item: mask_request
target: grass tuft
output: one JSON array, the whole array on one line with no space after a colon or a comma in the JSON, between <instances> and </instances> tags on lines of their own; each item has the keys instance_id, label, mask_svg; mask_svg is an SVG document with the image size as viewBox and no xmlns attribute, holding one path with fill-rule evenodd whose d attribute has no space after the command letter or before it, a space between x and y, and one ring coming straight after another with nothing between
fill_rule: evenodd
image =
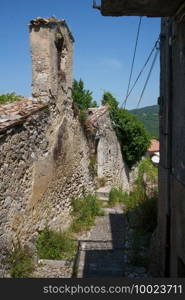
<instances>
[{"instance_id":1,"label":"grass tuft","mask_svg":"<svg viewBox=\"0 0 185 300\"><path fill-rule=\"evenodd\" d=\"M72 200L72 206L73 210L72 211L72 215L74 218L71 228L72 231L75 232L85 231L89 229L93 224L94 226L95 217L98 216L103 215L102 207L101 206L101 202L99 201L95 195L90 194L81 198L77 198Z\"/></svg>"},{"instance_id":2,"label":"grass tuft","mask_svg":"<svg viewBox=\"0 0 185 300\"><path fill-rule=\"evenodd\" d=\"M91 154L88 167L89 169L89 171L93 177L97 176L97 159L96 154Z\"/></svg>"},{"instance_id":3,"label":"grass tuft","mask_svg":"<svg viewBox=\"0 0 185 300\"><path fill-rule=\"evenodd\" d=\"M73 222L71 226L68 231L64 232L57 232L50 229L46 226L44 230L40 233L36 242L37 251L40 258L42 259L65 260L69 260L73 259L76 253L77 249L77 241L74 240L74 234L77 233L88 230L94 223L95 217L98 215L102 215L102 212L100 203L94 195L88 195L83 197L72 200L72 210Z\"/></svg>"},{"instance_id":4,"label":"grass tuft","mask_svg":"<svg viewBox=\"0 0 185 300\"><path fill-rule=\"evenodd\" d=\"M72 238L68 232L57 232L52 230L47 227L45 227L45 229L40 233L36 242L36 245L38 254L41 259L46 259L61 260L65 259L69 260L72 259L75 254L76 250L77 244Z\"/></svg>"},{"instance_id":5,"label":"grass tuft","mask_svg":"<svg viewBox=\"0 0 185 300\"><path fill-rule=\"evenodd\" d=\"M8 257L7 261L10 267L10 274L12 278L26 278L30 277L30 276L33 271L34 267L32 255L30 253L28 249L22 247L20 243L16 244L18 245L14 245L14 248L10 253Z\"/></svg>"},{"instance_id":6,"label":"grass tuft","mask_svg":"<svg viewBox=\"0 0 185 300\"><path fill-rule=\"evenodd\" d=\"M109 197L108 204L110 207L114 207L117 204L122 202L123 204L124 200L124 198L128 195L125 193L120 189L113 187L115 188L112 188L109 194Z\"/></svg>"}]
</instances>

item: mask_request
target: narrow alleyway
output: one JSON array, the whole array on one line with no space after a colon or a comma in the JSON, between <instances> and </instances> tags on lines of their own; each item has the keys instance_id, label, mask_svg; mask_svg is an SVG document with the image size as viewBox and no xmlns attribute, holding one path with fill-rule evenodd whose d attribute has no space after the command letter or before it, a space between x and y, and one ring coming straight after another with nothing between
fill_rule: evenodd
<instances>
[{"instance_id":1,"label":"narrow alleyway","mask_svg":"<svg viewBox=\"0 0 185 300\"><path fill-rule=\"evenodd\" d=\"M87 239L83 239L79 241L79 246L77 266L77 278L102 277L124 277L124 219L123 208L124 207L120 206L115 208L104 208L105 215L103 216L97 217L96 222L89 234Z\"/></svg>"},{"instance_id":2,"label":"narrow alleyway","mask_svg":"<svg viewBox=\"0 0 185 300\"><path fill-rule=\"evenodd\" d=\"M79 245L74 270L74 277L81 278L86 278L99 277L101 278L108 277L117 278L115 277L146 278L151 278L151 275L147 271L140 261L136 265L132 263L133 251L133 230L130 225L124 212L124 204L120 204L112 208L104 207L104 216L98 216L94 225L89 232L79 239ZM146 253L147 257L149 249L141 248L139 253ZM108 201L105 191L101 198Z\"/></svg>"},{"instance_id":3,"label":"narrow alleyway","mask_svg":"<svg viewBox=\"0 0 185 300\"><path fill-rule=\"evenodd\" d=\"M79 245L76 258L73 262L49 260L41 260L34 272L33 277L46 278L94 278L101 278L110 277L114 278L118 277L143 278L151 278L151 277L146 268L142 266L142 261L135 265L132 264L133 246L133 229L129 226L126 215L124 213L124 209L123 205L119 205L113 208L104 208L104 216L97 216L95 224L90 231L82 235L79 241ZM140 249L143 251L147 253L148 249Z\"/></svg>"}]
</instances>

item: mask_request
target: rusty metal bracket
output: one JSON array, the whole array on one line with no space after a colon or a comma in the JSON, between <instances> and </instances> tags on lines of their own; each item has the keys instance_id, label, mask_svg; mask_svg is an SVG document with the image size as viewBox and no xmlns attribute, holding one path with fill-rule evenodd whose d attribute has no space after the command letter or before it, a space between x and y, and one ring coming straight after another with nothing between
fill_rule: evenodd
<instances>
[{"instance_id":1,"label":"rusty metal bracket","mask_svg":"<svg viewBox=\"0 0 185 300\"><path fill-rule=\"evenodd\" d=\"M97 5L96 2L96 0L93 0L93 8L100 10L101 10L101 5Z\"/></svg>"}]
</instances>

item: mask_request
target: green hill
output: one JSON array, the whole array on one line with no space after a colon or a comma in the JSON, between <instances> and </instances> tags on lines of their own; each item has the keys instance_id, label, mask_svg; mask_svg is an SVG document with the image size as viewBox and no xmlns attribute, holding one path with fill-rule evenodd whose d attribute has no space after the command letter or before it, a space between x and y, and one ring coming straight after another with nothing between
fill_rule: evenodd
<instances>
[{"instance_id":1,"label":"green hill","mask_svg":"<svg viewBox=\"0 0 185 300\"><path fill-rule=\"evenodd\" d=\"M138 120L140 120L144 125L146 129L152 137L160 138L159 137L159 107L158 105L154 105L152 106L145 107L138 109L130 110L129 112L136 116Z\"/></svg>"}]
</instances>

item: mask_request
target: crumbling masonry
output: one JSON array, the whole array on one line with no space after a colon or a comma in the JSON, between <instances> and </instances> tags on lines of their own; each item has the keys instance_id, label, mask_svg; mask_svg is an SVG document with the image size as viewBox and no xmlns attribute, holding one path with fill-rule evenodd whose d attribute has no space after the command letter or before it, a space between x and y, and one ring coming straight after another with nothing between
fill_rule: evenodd
<instances>
[{"instance_id":1,"label":"crumbling masonry","mask_svg":"<svg viewBox=\"0 0 185 300\"><path fill-rule=\"evenodd\" d=\"M85 192L95 192L95 181L89 167L92 150L89 146L89 140L78 118L74 112L71 98L72 76L73 37L65 21L63 20L37 18L31 21L29 26L31 46L33 79L32 84L33 99L24 99L19 102L4 105L0 105L0 234L0 277L6 276L6 269L3 262L13 244L19 241L23 244L28 246L30 250L35 251L35 241L39 232L47 225L56 230L64 230L71 224L70 208L71 198L80 195ZM97 130L95 138L97 147L94 151L97 156L97 176L104 176L110 186L117 185L128 189L129 185L127 168L122 159L120 147L110 121L108 113L105 107L96 110L89 115L89 122L97 126ZM101 157L106 148L106 155ZM91 115L95 116L94 120Z\"/></svg>"}]
</instances>

